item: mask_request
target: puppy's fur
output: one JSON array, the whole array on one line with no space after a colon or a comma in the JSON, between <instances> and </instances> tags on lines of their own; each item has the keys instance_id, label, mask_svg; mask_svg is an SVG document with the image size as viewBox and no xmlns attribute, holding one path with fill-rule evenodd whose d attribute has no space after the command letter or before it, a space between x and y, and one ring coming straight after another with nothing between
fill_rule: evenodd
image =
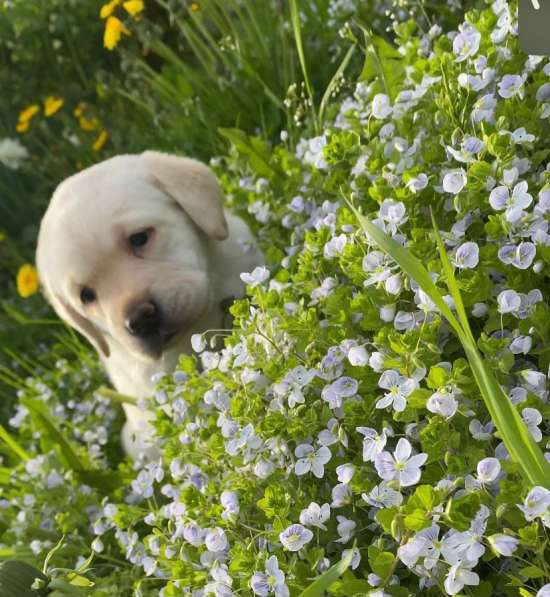
<instances>
[{"instance_id":1,"label":"puppy's fur","mask_svg":"<svg viewBox=\"0 0 550 597\"><path fill-rule=\"evenodd\" d=\"M239 273L251 270L263 260L245 223L224 209L222 194L214 174L207 166L194 160L149 151L139 155L122 155L107 160L78 173L62 182L55 191L40 226L36 258L39 275L46 297L61 318L85 336L96 349L113 385L121 393L140 398L150 395L153 389L152 374L173 370L181 353L190 351L191 334L221 327L223 316L220 304L224 298L239 296L244 291ZM122 435L123 448L133 457L150 448L148 413L131 404L124 404L127 419Z\"/></svg>"}]
</instances>

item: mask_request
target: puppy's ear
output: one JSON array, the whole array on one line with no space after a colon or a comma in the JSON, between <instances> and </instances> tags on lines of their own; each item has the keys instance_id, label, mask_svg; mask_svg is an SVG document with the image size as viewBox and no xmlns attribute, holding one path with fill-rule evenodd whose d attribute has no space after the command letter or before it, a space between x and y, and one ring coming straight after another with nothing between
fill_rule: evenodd
<instances>
[{"instance_id":1,"label":"puppy's ear","mask_svg":"<svg viewBox=\"0 0 550 597\"><path fill-rule=\"evenodd\" d=\"M93 323L79 313L67 302L62 299L59 295L55 295L55 301L51 301L61 318L66 321L88 339L100 354L107 358L110 356L110 349L104 336Z\"/></svg>"},{"instance_id":2,"label":"puppy's ear","mask_svg":"<svg viewBox=\"0 0 550 597\"><path fill-rule=\"evenodd\" d=\"M209 236L218 240L224 240L228 235L228 230L223 208L223 196L216 177L210 168L198 161L147 150L141 156L148 174L151 178L154 185L174 199L182 208L197 226Z\"/></svg>"}]
</instances>

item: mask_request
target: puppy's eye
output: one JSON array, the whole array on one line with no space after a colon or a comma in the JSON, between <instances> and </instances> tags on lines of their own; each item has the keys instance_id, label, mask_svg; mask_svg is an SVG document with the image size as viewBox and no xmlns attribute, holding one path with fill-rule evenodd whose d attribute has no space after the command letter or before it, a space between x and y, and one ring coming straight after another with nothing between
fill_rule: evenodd
<instances>
[{"instance_id":1,"label":"puppy's eye","mask_svg":"<svg viewBox=\"0 0 550 597\"><path fill-rule=\"evenodd\" d=\"M81 302L84 304L88 304L94 302L96 299L96 295L94 290L88 287L84 287L81 289L80 296Z\"/></svg>"},{"instance_id":2,"label":"puppy's eye","mask_svg":"<svg viewBox=\"0 0 550 597\"><path fill-rule=\"evenodd\" d=\"M131 246L135 248L141 248L145 246L149 240L150 232L149 230L144 230L130 235L129 240Z\"/></svg>"}]
</instances>

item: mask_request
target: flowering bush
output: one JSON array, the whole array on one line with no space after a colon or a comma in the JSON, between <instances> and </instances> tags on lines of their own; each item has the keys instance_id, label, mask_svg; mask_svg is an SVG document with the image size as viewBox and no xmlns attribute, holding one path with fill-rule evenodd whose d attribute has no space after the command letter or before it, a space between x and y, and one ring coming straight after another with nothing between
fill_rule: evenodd
<instances>
[{"instance_id":1,"label":"flowering bush","mask_svg":"<svg viewBox=\"0 0 550 597\"><path fill-rule=\"evenodd\" d=\"M521 54L517 42L516 3L496 0L487 10L470 12L458 31L444 32L437 25L422 33L412 21L396 26L397 48L373 37L359 85L334 108L323 134L291 145L284 133L278 146L230 130L224 133L235 142L231 153L214 161L231 205L254 223L269 264L243 275L249 295L231 307L235 325L220 352L209 348L214 332L193 338L197 356L183 356L175 373L161 376L152 402L161 456L158 462L121 464L115 474L103 470L116 456L116 411L95 393L99 376L93 362L79 372L64 365L46 382L29 379L11 424L20 434L8 444L21 463L3 476L2 542L13 555L43 558L63 533L65 540L54 556L60 567L79 568L95 583L93 595L200 596L322 594L306 588L322 573L344 559L346 569L329 589L334 596L476 595L549 596L550 590L548 531L550 527L550 485L528 486L488 413L463 350L428 294L363 232L348 201L425 264L440 290L445 281L432 227L431 209L439 226L479 348L537 445L550 457L548 386L550 320L548 312L550 173L546 143L550 113L550 61ZM91 570L82 564L90 549L96 554ZM449 308L458 308L450 295L445 296Z\"/></svg>"}]
</instances>

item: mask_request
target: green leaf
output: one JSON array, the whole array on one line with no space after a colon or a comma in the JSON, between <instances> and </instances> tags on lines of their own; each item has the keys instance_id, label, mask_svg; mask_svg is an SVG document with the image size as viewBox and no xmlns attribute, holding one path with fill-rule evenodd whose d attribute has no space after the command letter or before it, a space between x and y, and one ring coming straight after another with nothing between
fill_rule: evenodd
<instances>
[{"instance_id":1,"label":"green leaf","mask_svg":"<svg viewBox=\"0 0 550 597\"><path fill-rule=\"evenodd\" d=\"M422 263L409 251L400 245L383 231L358 212L354 206L350 204L364 231L381 249L392 257L406 274L413 278L430 298L448 321L460 340L469 362L477 384L488 410L513 460L519 464L521 472L530 485L537 485L550 488L550 465L533 439L526 426L501 387L491 370L482 359L472 334L456 280L432 214L435 235L448 288L455 303L459 321L445 302L441 293L432 280Z\"/></svg>"},{"instance_id":2,"label":"green leaf","mask_svg":"<svg viewBox=\"0 0 550 597\"><path fill-rule=\"evenodd\" d=\"M383 551L371 544L368 549L368 558L372 571L384 580L389 577L394 568L396 556L392 552Z\"/></svg>"},{"instance_id":3,"label":"green leaf","mask_svg":"<svg viewBox=\"0 0 550 597\"><path fill-rule=\"evenodd\" d=\"M41 443L44 451L48 451L53 447L56 451L63 465L74 471L85 470L89 468L88 464L83 462L77 453L76 449L57 427L46 405L41 401L34 399L25 398L20 401L29 411L29 413L35 424L41 431Z\"/></svg>"},{"instance_id":4,"label":"green leaf","mask_svg":"<svg viewBox=\"0 0 550 597\"><path fill-rule=\"evenodd\" d=\"M353 558L355 544L354 542L352 549L349 550L348 554L337 563L330 568L318 578L308 587L300 593L299 597L324 597L325 593L329 588L349 567Z\"/></svg>"},{"instance_id":5,"label":"green leaf","mask_svg":"<svg viewBox=\"0 0 550 597\"><path fill-rule=\"evenodd\" d=\"M259 139L252 138L242 131L234 128L219 128L218 130L221 135L231 142L240 154L249 158L251 167L257 174L271 178L275 176L276 172L269 162L271 157L271 154L264 142Z\"/></svg>"},{"instance_id":6,"label":"green leaf","mask_svg":"<svg viewBox=\"0 0 550 597\"><path fill-rule=\"evenodd\" d=\"M526 578L531 579L541 578L545 576L545 571L540 568L536 566L532 565L523 568L519 570L519 573Z\"/></svg>"},{"instance_id":7,"label":"green leaf","mask_svg":"<svg viewBox=\"0 0 550 597\"><path fill-rule=\"evenodd\" d=\"M0 440L4 442L8 448L22 460L25 462L31 458L29 456L23 449L7 431L1 424L0 426Z\"/></svg>"},{"instance_id":8,"label":"green leaf","mask_svg":"<svg viewBox=\"0 0 550 597\"><path fill-rule=\"evenodd\" d=\"M392 102L396 97L402 85L404 74L403 58L396 48L383 38L372 34L366 28L361 26L364 36L366 45L365 60L362 72L360 76L361 81L370 81L377 78L382 91L389 97Z\"/></svg>"},{"instance_id":9,"label":"green leaf","mask_svg":"<svg viewBox=\"0 0 550 597\"><path fill-rule=\"evenodd\" d=\"M8 560L0 564L0 597L44 597L47 593L46 588L36 590L30 589L36 577L46 582L47 578L42 572L30 565L24 562L16 560Z\"/></svg>"}]
</instances>

